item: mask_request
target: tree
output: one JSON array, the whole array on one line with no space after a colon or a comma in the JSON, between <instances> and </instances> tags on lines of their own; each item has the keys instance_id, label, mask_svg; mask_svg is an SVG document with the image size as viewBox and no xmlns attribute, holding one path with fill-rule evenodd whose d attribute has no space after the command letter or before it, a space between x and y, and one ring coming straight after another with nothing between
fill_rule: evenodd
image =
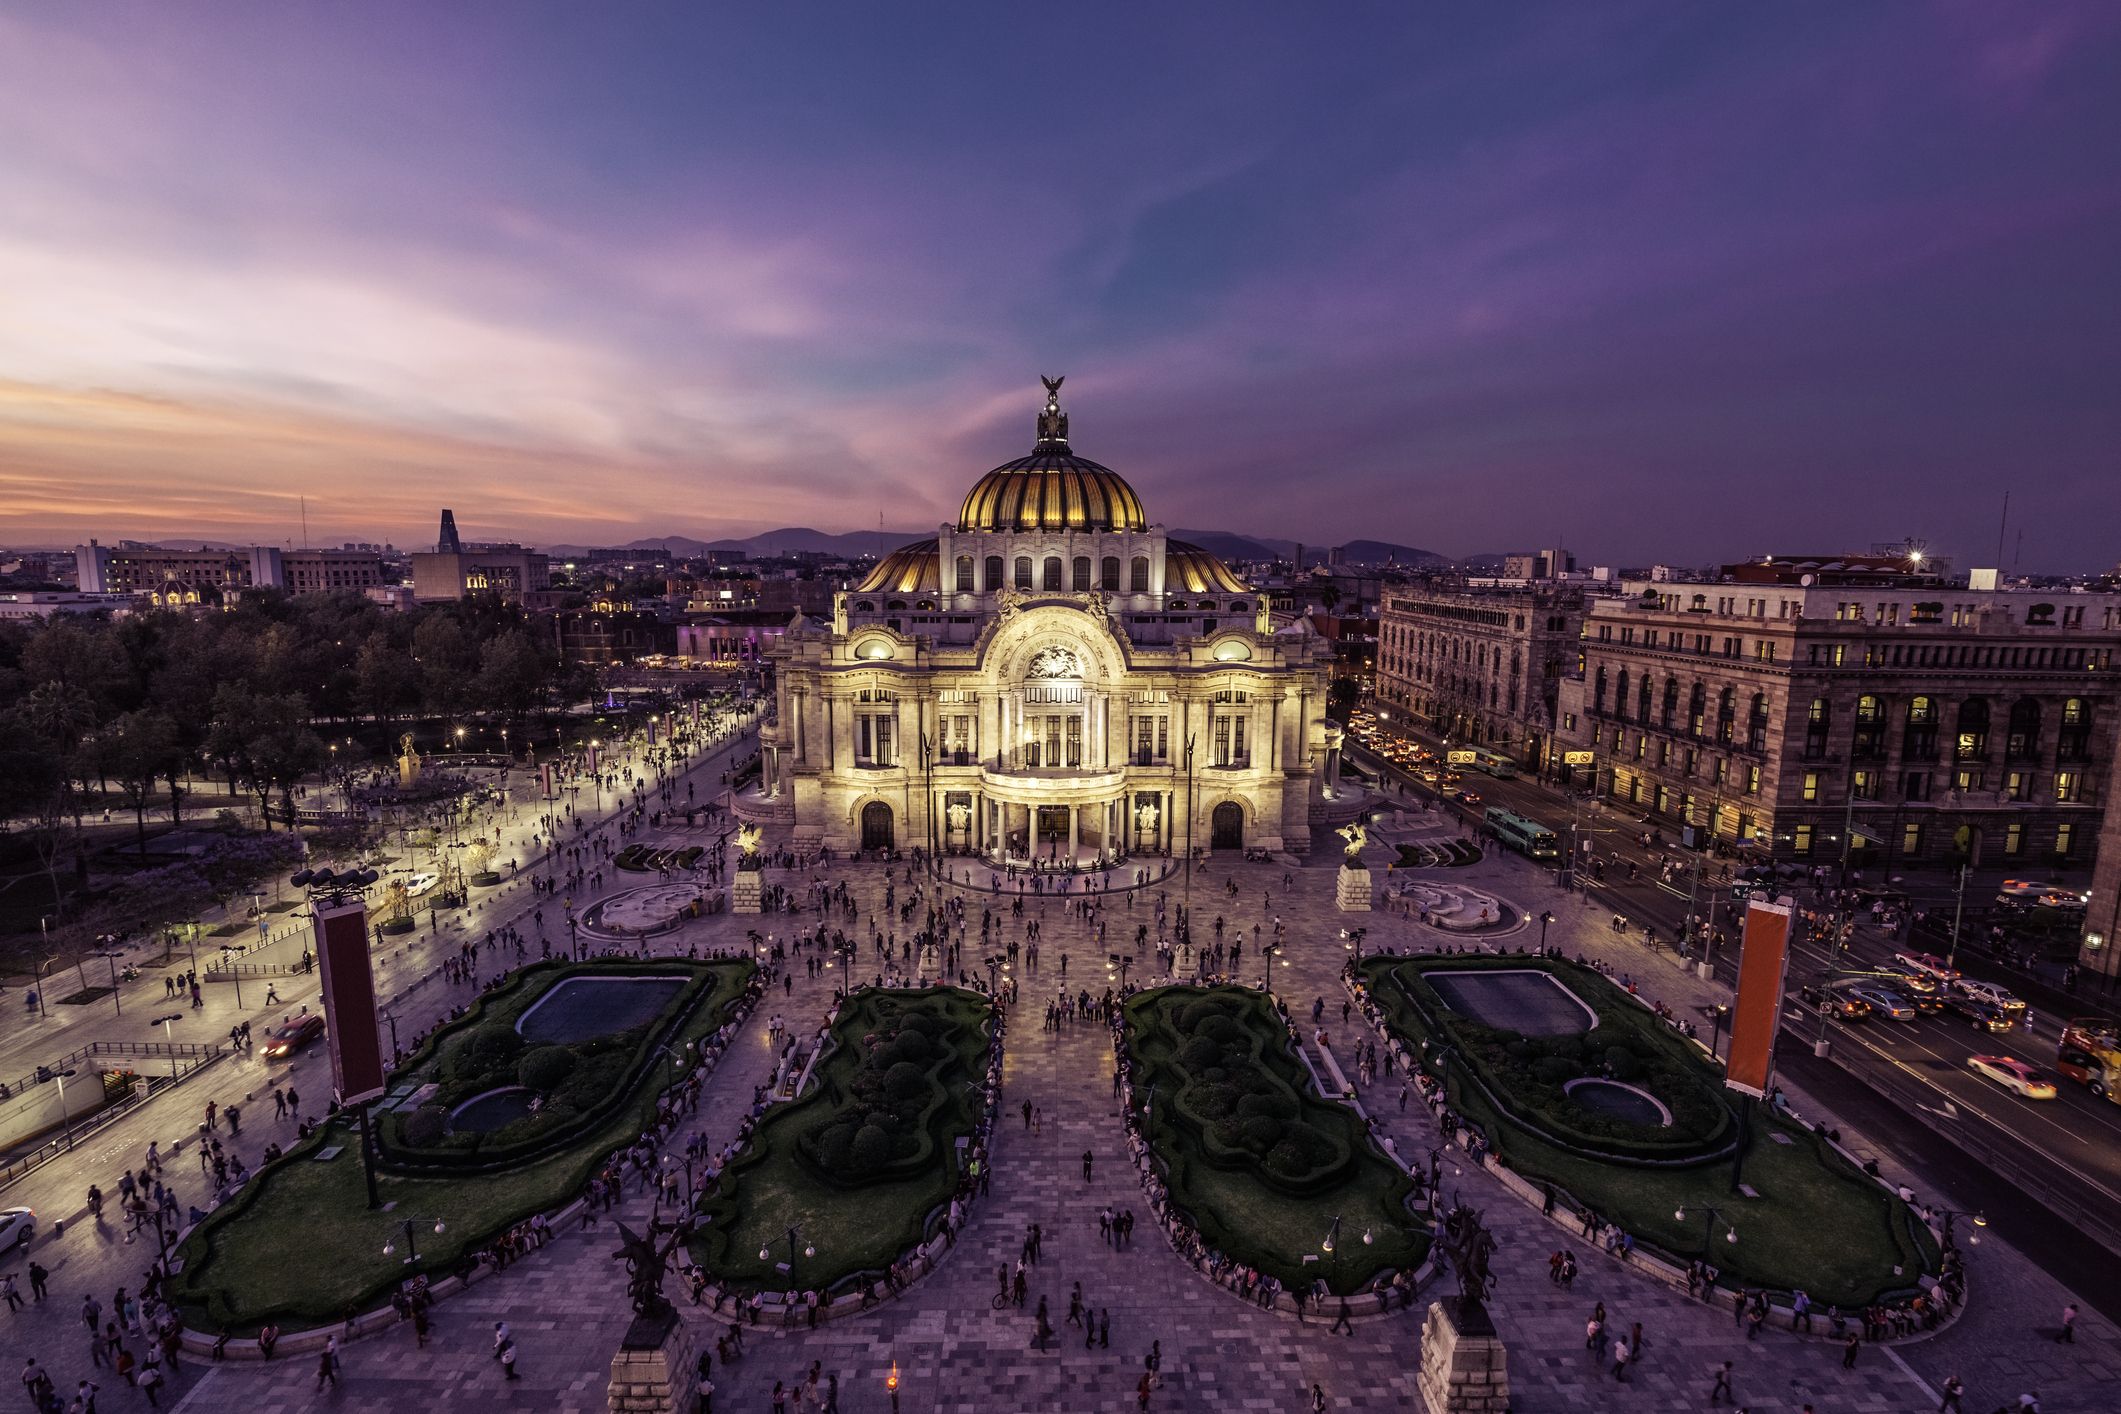
<instances>
[{"instance_id":1,"label":"tree","mask_svg":"<svg viewBox=\"0 0 2121 1414\"><path fill-rule=\"evenodd\" d=\"M518 720L543 703L549 674L548 664L525 632L518 628L489 641L482 651L476 699L483 708L501 713L510 720Z\"/></svg>"},{"instance_id":2,"label":"tree","mask_svg":"<svg viewBox=\"0 0 2121 1414\"><path fill-rule=\"evenodd\" d=\"M399 713L417 707L420 696L420 676L418 667L404 650L395 645L386 631L378 629L364 639L357 653L355 663L355 701L374 721L386 723Z\"/></svg>"},{"instance_id":3,"label":"tree","mask_svg":"<svg viewBox=\"0 0 2121 1414\"><path fill-rule=\"evenodd\" d=\"M145 854L145 812L158 780L174 771L182 756L175 724L159 710L149 709L123 713L95 735L91 748L96 754L100 769L115 782L136 816L138 853Z\"/></svg>"}]
</instances>

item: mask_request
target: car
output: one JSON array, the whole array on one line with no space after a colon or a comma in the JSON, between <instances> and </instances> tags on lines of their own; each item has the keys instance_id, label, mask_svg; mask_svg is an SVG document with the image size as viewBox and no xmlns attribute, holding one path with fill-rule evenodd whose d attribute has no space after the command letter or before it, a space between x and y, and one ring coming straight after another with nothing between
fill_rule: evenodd
<instances>
[{"instance_id":1,"label":"car","mask_svg":"<svg viewBox=\"0 0 2121 1414\"><path fill-rule=\"evenodd\" d=\"M1977 1055L1968 1059L1969 1068L2027 1099L2055 1099L2057 1094L2055 1084L2034 1066L2007 1056Z\"/></svg>"},{"instance_id":2,"label":"car","mask_svg":"<svg viewBox=\"0 0 2121 1414\"><path fill-rule=\"evenodd\" d=\"M1470 790L1460 790L1455 793L1455 799L1469 806L1480 805L1482 798L1477 792Z\"/></svg>"},{"instance_id":3,"label":"car","mask_svg":"<svg viewBox=\"0 0 2121 1414\"><path fill-rule=\"evenodd\" d=\"M1897 952L1892 960L1941 982L1949 982L1959 980L1961 973L1935 954L1923 953Z\"/></svg>"},{"instance_id":4,"label":"car","mask_svg":"<svg viewBox=\"0 0 2121 1414\"><path fill-rule=\"evenodd\" d=\"M27 1247L33 1238L35 1227L34 1211L26 1207L0 1208L0 1251Z\"/></svg>"},{"instance_id":5,"label":"car","mask_svg":"<svg viewBox=\"0 0 2121 1414\"><path fill-rule=\"evenodd\" d=\"M1808 984L1800 989L1800 997L1804 1002L1845 1022L1851 1022L1866 1019L1871 1015L1872 1007L1867 1001L1850 993L1815 984Z\"/></svg>"},{"instance_id":6,"label":"car","mask_svg":"<svg viewBox=\"0 0 2121 1414\"><path fill-rule=\"evenodd\" d=\"M1939 990L1939 982L1932 975L1909 964L1896 961L1890 961L1878 965L1875 970L1886 980L1887 984L1912 996L1932 996Z\"/></svg>"},{"instance_id":7,"label":"car","mask_svg":"<svg viewBox=\"0 0 2121 1414\"><path fill-rule=\"evenodd\" d=\"M433 890L439 882L439 875L431 872L420 872L410 875L405 882L407 897L417 898Z\"/></svg>"},{"instance_id":8,"label":"car","mask_svg":"<svg viewBox=\"0 0 2121 1414\"><path fill-rule=\"evenodd\" d=\"M1965 979L1953 984L1958 991L2007 1013L2020 1014L2026 1010L2026 1003L2001 985L1977 980Z\"/></svg>"},{"instance_id":9,"label":"car","mask_svg":"<svg viewBox=\"0 0 2121 1414\"><path fill-rule=\"evenodd\" d=\"M324 1035L326 1029L323 1015L316 1013L309 1013L294 1018L273 1029L268 1036L262 1052L267 1058L279 1058L291 1055Z\"/></svg>"},{"instance_id":10,"label":"car","mask_svg":"<svg viewBox=\"0 0 2121 1414\"><path fill-rule=\"evenodd\" d=\"M1955 1015L1968 1020L1976 1031L1997 1032L2009 1031L2014 1023L2010 1015L1986 1002L1955 990L1944 994L1941 999L1945 1009Z\"/></svg>"},{"instance_id":11,"label":"car","mask_svg":"<svg viewBox=\"0 0 2121 1414\"><path fill-rule=\"evenodd\" d=\"M1425 783L1432 785L1439 784L1440 774L1434 767L1424 767L1418 774L1420 779Z\"/></svg>"},{"instance_id":12,"label":"car","mask_svg":"<svg viewBox=\"0 0 2121 1414\"><path fill-rule=\"evenodd\" d=\"M1919 1014L1909 999L1889 986L1876 983L1858 983L1844 988L1846 995L1858 998L1869 1004L1874 1013L1896 1021L1913 1022Z\"/></svg>"}]
</instances>

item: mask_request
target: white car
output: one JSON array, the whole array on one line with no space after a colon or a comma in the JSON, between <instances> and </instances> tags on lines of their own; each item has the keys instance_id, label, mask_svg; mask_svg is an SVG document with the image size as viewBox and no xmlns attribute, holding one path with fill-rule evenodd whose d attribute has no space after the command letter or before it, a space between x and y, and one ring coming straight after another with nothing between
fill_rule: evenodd
<instances>
[{"instance_id":1,"label":"white car","mask_svg":"<svg viewBox=\"0 0 2121 1414\"><path fill-rule=\"evenodd\" d=\"M2026 1011L2026 1003L2001 985L1977 980L1961 980L1954 985L1959 992L2009 1013L2016 1014Z\"/></svg>"},{"instance_id":2,"label":"white car","mask_svg":"<svg viewBox=\"0 0 2121 1414\"><path fill-rule=\"evenodd\" d=\"M1971 1069L2027 1099L2055 1099L2057 1092L2053 1081L2029 1064L2009 1057L1976 1055L1968 1060Z\"/></svg>"},{"instance_id":3,"label":"white car","mask_svg":"<svg viewBox=\"0 0 2121 1414\"><path fill-rule=\"evenodd\" d=\"M25 1207L0 1209L0 1251L28 1246L34 1235L35 1219L33 1211Z\"/></svg>"},{"instance_id":4,"label":"white car","mask_svg":"<svg viewBox=\"0 0 2121 1414\"><path fill-rule=\"evenodd\" d=\"M408 897L417 898L434 889L439 881L439 876L431 871L412 874L406 881L406 890Z\"/></svg>"}]
</instances>

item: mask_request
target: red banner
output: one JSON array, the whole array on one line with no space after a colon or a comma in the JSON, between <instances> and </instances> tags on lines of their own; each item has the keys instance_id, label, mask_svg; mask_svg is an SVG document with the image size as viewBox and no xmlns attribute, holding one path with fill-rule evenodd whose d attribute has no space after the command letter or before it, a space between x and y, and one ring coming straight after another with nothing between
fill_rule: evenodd
<instances>
[{"instance_id":1,"label":"red banner","mask_svg":"<svg viewBox=\"0 0 2121 1414\"><path fill-rule=\"evenodd\" d=\"M1730 1088L1758 1098L1766 1096L1772 1071L1774 1045L1780 1020L1793 922L1790 905L1753 901L1747 909L1742 937L1737 996L1733 1013L1726 1081Z\"/></svg>"},{"instance_id":2,"label":"red banner","mask_svg":"<svg viewBox=\"0 0 2121 1414\"><path fill-rule=\"evenodd\" d=\"M376 995L370 957L365 905L358 900L315 906L313 917L316 951L322 971L322 1000L334 1086L342 1105L360 1104L383 1093L385 1072L378 1030Z\"/></svg>"}]
</instances>

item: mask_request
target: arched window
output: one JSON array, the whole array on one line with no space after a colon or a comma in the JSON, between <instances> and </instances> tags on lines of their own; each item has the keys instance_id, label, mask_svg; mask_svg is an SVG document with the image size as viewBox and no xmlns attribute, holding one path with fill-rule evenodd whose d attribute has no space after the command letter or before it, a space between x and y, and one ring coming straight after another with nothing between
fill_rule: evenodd
<instances>
[{"instance_id":1,"label":"arched window","mask_svg":"<svg viewBox=\"0 0 2121 1414\"><path fill-rule=\"evenodd\" d=\"M1667 729L1671 727L1674 716L1678 708L1679 688L1675 678L1668 676L1665 680L1663 689L1659 725Z\"/></svg>"},{"instance_id":2,"label":"arched window","mask_svg":"<svg viewBox=\"0 0 2121 1414\"><path fill-rule=\"evenodd\" d=\"M975 592L975 563L972 555L957 556L955 568L955 588L957 592L964 593Z\"/></svg>"},{"instance_id":3,"label":"arched window","mask_svg":"<svg viewBox=\"0 0 2121 1414\"><path fill-rule=\"evenodd\" d=\"M1818 759L1825 756L1832 723L1831 701L1823 697L1812 699L1807 712L1805 752L1806 759Z\"/></svg>"},{"instance_id":4,"label":"arched window","mask_svg":"<svg viewBox=\"0 0 2121 1414\"><path fill-rule=\"evenodd\" d=\"M1857 759L1882 759L1885 755L1886 710L1881 698L1872 694L1864 694L1858 698L1855 710L1855 727L1852 745L1852 756Z\"/></svg>"},{"instance_id":5,"label":"arched window","mask_svg":"<svg viewBox=\"0 0 2121 1414\"><path fill-rule=\"evenodd\" d=\"M1078 556L1073 559L1071 569L1072 573L1071 588L1074 592L1089 592L1093 587L1091 577L1091 559L1087 556Z\"/></svg>"},{"instance_id":6,"label":"arched window","mask_svg":"<svg viewBox=\"0 0 2121 1414\"><path fill-rule=\"evenodd\" d=\"M1629 691L1630 677L1628 669L1624 667L1619 670L1617 681L1617 688L1615 705L1616 715L1623 721L1628 718L1630 709Z\"/></svg>"},{"instance_id":7,"label":"arched window","mask_svg":"<svg viewBox=\"0 0 2121 1414\"><path fill-rule=\"evenodd\" d=\"M1131 559L1130 570L1130 591L1139 594L1150 593L1150 562L1147 556L1136 556Z\"/></svg>"},{"instance_id":8,"label":"arched window","mask_svg":"<svg viewBox=\"0 0 2121 1414\"><path fill-rule=\"evenodd\" d=\"M1120 559L1115 556L1106 556L1101 560L1100 571L1100 587L1105 590L1116 592L1121 588Z\"/></svg>"},{"instance_id":9,"label":"arched window","mask_svg":"<svg viewBox=\"0 0 2121 1414\"><path fill-rule=\"evenodd\" d=\"M857 612L875 612L875 604L871 601L862 600L855 603L854 607Z\"/></svg>"},{"instance_id":10,"label":"arched window","mask_svg":"<svg viewBox=\"0 0 2121 1414\"><path fill-rule=\"evenodd\" d=\"M1988 740L1991 720L1989 705L1985 697L1970 697L1960 703L1957 716L1957 730L1954 747L1955 758L1962 761L1985 760L1988 755Z\"/></svg>"},{"instance_id":11,"label":"arched window","mask_svg":"<svg viewBox=\"0 0 2121 1414\"><path fill-rule=\"evenodd\" d=\"M2041 718L2041 707L2037 699L2026 697L2016 702L2011 708L2005 755L2010 761L2038 759Z\"/></svg>"},{"instance_id":12,"label":"arched window","mask_svg":"<svg viewBox=\"0 0 2121 1414\"><path fill-rule=\"evenodd\" d=\"M1063 571L1061 558L1057 556L1048 556L1043 560L1041 589L1048 592L1060 591L1063 587L1062 580Z\"/></svg>"},{"instance_id":13,"label":"arched window","mask_svg":"<svg viewBox=\"0 0 2121 1414\"><path fill-rule=\"evenodd\" d=\"M1005 583L1005 568L1003 556L989 555L984 559L984 591L992 592L1003 587Z\"/></svg>"},{"instance_id":14,"label":"arched window","mask_svg":"<svg viewBox=\"0 0 2121 1414\"><path fill-rule=\"evenodd\" d=\"M1903 744L1903 759L1910 763L1934 759L1936 752L1937 714L1935 698L1926 695L1910 698Z\"/></svg>"},{"instance_id":15,"label":"arched window","mask_svg":"<svg viewBox=\"0 0 2121 1414\"><path fill-rule=\"evenodd\" d=\"M1690 691L1688 715L1688 728L1690 735L1700 738L1706 730L1706 689L1703 683L1696 681L1692 686Z\"/></svg>"},{"instance_id":16,"label":"arched window","mask_svg":"<svg viewBox=\"0 0 2121 1414\"><path fill-rule=\"evenodd\" d=\"M1726 686L1720 690L1718 701L1718 712L1717 739L1721 744L1728 745L1733 742L1735 729L1735 691L1732 687Z\"/></svg>"},{"instance_id":17,"label":"arched window","mask_svg":"<svg viewBox=\"0 0 2121 1414\"><path fill-rule=\"evenodd\" d=\"M1605 711L1607 687L1607 670L1602 664L1595 670L1594 681L1594 695L1592 708L1593 714L1601 714Z\"/></svg>"},{"instance_id":18,"label":"arched window","mask_svg":"<svg viewBox=\"0 0 2121 1414\"><path fill-rule=\"evenodd\" d=\"M1652 697L1652 680L1646 672L1640 679L1638 687L1638 717L1646 723L1651 719Z\"/></svg>"},{"instance_id":19,"label":"arched window","mask_svg":"<svg viewBox=\"0 0 2121 1414\"><path fill-rule=\"evenodd\" d=\"M1029 556L1017 556L1014 563L1014 582L1017 589L1027 591L1034 587L1033 574L1033 562Z\"/></svg>"}]
</instances>

